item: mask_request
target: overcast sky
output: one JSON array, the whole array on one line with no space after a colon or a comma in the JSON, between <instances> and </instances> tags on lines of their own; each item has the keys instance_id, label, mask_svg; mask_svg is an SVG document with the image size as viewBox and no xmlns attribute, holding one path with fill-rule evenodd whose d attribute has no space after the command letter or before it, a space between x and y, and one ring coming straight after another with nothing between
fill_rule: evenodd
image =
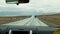
<instances>
[{"instance_id":1,"label":"overcast sky","mask_svg":"<svg viewBox=\"0 0 60 34\"><path fill-rule=\"evenodd\" d=\"M7 4L6 5L5 0L0 0L0 14L4 13L3 12L8 12L6 11L11 12L19 12L23 11L26 12L30 12L34 11L40 13L38 12L42 13L40 12L45 13L60 13L60 0L30 0L30 2L26 4L21 4L18 6L15 4ZM7 14L8 13L6 13L6 14Z\"/></svg>"}]
</instances>

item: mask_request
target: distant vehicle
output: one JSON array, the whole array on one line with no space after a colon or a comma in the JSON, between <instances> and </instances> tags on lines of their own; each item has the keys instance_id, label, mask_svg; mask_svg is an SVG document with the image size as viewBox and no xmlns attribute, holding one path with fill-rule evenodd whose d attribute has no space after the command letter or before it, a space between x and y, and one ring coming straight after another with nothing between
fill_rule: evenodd
<instances>
[{"instance_id":1,"label":"distant vehicle","mask_svg":"<svg viewBox=\"0 0 60 34\"><path fill-rule=\"evenodd\" d=\"M29 3L29 0L6 0L6 3L9 4L15 4L19 5L20 2L21 4L24 3Z\"/></svg>"}]
</instances>

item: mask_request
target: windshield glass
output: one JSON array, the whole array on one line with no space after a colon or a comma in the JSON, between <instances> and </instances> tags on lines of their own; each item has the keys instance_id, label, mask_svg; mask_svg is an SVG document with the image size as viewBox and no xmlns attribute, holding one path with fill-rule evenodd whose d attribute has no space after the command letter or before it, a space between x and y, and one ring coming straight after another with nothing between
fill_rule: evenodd
<instances>
[{"instance_id":1,"label":"windshield glass","mask_svg":"<svg viewBox=\"0 0 60 34\"><path fill-rule=\"evenodd\" d=\"M2 24L7 23L7 25L13 25L14 24L14 25L18 25L19 26L19 25L24 25L24 26L27 25L27 26L48 26L48 25L53 26L53 25L56 25L57 26L57 25L60 25L59 23L60 23L60 0L29 0L29 3L24 3L24 4L17 3L18 1L17 0L14 0L12 1L12 4L9 3L6 3L6 0L0 0L0 21ZM28 18L27 16L29 16ZM12 22L11 24L10 22ZM44 23L47 23L47 24ZM17 20L19 20L17 21ZM50 23L52 23L50 24ZM47 24L49 24L47 25ZM7 17L8 16L8 17ZM37 18L36 17L37 17ZM26 19L25 19L26 18ZM14 21L14 22L13 22ZM9 23L9 24L8 24ZM5 24L6 25L6 24ZM52 25L51 25L52 24Z\"/></svg>"}]
</instances>

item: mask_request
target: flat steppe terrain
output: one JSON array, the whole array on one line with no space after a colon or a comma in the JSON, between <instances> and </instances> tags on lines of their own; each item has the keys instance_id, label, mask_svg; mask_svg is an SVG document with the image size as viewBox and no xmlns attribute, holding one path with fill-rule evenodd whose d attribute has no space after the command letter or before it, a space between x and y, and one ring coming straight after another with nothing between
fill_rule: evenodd
<instances>
[{"instance_id":1,"label":"flat steppe terrain","mask_svg":"<svg viewBox=\"0 0 60 34\"><path fill-rule=\"evenodd\" d=\"M43 15L37 16L38 18L43 20L49 23L56 24L56 25L60 25L60 14L56 14L52 15ZM26 18L32 17L30 16L12 16L10 17L0 17L0 24L3 24L12 22L25 19Z\"/></svg>"},{"instance_id":2,"label":"flat steppe terrain","mask_svg":"<svg viewBox=\"0 0 60 34\"><path fill-rule=\"evenodd\" d=\"M40 18L49 23L56 24L56 25L60 25L60 14L55 14L53 15L42 15L38 18Z\"/></svg>"}]
</instances>

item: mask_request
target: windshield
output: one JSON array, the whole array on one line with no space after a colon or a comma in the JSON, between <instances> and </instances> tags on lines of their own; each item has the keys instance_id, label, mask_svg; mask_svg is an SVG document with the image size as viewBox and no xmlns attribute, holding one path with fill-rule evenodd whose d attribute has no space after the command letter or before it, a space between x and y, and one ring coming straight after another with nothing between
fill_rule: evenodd
<instances>
[{"instance_id":1,"label":"windshield","mask_svg":"<svg viewBox=\"0 0 60 34\"><path fill-rule=\"evenodd\" d=\"M0 20L1 20L1 23L8 23L8 22L12 22L12 23L10 23L10 25L16 24L15 25L18 25L19 26L19 25L24 25L25 27L26 23L27 23L27 26L48 26L49 24L52 23L52 25L49 26L52 26L57 24L57 25L60 25L59 23L60 23L60 14L59 13L60 13L60 0L29 0L29 3L25 3L25 4L19 4L19 5L16 5L17 0L16 2L15 1L14 2L12 1L13 3L11 4L6 3L6 0L0 0ZM12 17L7 17L7 16L12 16ZM47 24L45 24L47 21L48 25ZM41 24L45 24L45 25L41 25ZM29 16L28 19L27 16ZM2 15L3 17L1 17ZM26 19L25 18L26 17ZM36 18L36 17L38 17ZM20 20L22 20L20 21ZM23 23L25 23L23 24ZM34 23L32 24L32 23ZM56 14L57 14L57 15ZM38 16L37 16L38 15ZM46 16L47 15L47 16ZM18 21L17 20L18 20ZM26 20L26 21L25 21ZM13 22L14 21L14 22ZM24 22L23 21L24 21ZM23 22L23 23L22 23ZM36 22L36 23L35 22ZM21 23L21 24L20 24ZM8 24L9 25L9 24ZM25 24L25 25L24 25Z\"/></svg>"}]
</instances>

